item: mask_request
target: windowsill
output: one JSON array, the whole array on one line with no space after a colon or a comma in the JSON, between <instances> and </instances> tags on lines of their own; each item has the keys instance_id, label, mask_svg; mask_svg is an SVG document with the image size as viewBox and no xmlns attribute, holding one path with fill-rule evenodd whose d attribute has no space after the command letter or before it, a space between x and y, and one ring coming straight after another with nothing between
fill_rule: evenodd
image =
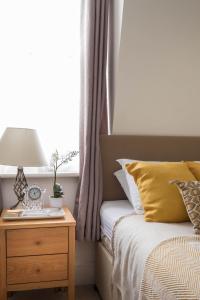
<instances>
[{"instance_id":1,"label":"windowsill","mask_svg":"<svg viewBox=\"0 0 200 300\"><path fill-rule=\"evenodd\" d=\"M26 168L25 166L24 171L24 173L27 178L53 178L54 176L53 169L48 167L36 168ZM57 177L61 178L62 177L79 177L79 168L77 164L72 164L65 168L60 168L57 173ZM0 170L0 178L15 178L17 174L17 168L15 167L1 167Z\"/></svg>"},{"instance_id":2,"label":"windowsill","mask_svg":"<svg viewBox=\"0 0 200 300\"><path fill-rule=\"evenodd\" d=\"M26 178L52 178L54 177L53 173L49 171L50 172L41 172L29 173L25 173ZM61 178L62 177L79 177L79 172L77 171L69 171L71 172L64 171L66 172L61 172L57 173L57 177ZM9 178L14 178L16 177L16 173L0 173L0 178L4 179Z\"/></svg>"}]
</instances>

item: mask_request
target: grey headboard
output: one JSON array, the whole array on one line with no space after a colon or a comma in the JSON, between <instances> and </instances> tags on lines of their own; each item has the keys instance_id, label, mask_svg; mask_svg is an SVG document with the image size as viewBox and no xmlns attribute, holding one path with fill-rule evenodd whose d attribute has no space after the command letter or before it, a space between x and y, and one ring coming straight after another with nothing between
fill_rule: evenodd
<instances>
[{"instance_id":1,"label":"grey headboard","mask_svg":"<svg viewBox=\"0 0 200 300\"><path fill-rule=\"evenodd\" d=\"M121 135L102 135L100 140L103 171L103 200L115 200L126 199L124 193L116 179L113 173L120 168L116 160L119 158L126 158L142 160L169 161L194 160L200 160L200 137L186 137L164 136L143 136Z\"/></svg>"}]
</instances>

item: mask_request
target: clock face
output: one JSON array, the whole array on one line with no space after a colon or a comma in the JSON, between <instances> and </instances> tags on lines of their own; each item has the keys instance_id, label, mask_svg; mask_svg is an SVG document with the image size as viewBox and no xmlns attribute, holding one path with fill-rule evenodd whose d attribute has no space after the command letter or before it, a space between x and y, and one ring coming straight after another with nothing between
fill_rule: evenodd
<instances>
[{"instance_id":1,"label":"clock face","mask_svg":"<svg viewBox=\"0 0 200 300\"><path fill-rule=\"evenodd\" d=\"M28 191L28 195L31 200L38 200L41 196L42 193L40 188L36 186L31 186L33 187L30 187Z\"/></svg>"}]
</instances>

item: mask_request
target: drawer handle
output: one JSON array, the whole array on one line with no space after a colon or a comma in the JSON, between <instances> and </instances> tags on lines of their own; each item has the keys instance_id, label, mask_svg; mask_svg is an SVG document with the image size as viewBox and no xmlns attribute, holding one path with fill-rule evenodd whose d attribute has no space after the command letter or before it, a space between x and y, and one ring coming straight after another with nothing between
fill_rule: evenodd
<instances>
[{"instance_id":1,"label":"drawer handle","mask_svg":"<svg viewBox=\"0 0 200 300\"><path fill-rule=\"evenodd\" d=\"M38 267L36 270L36 273L40 273L40 269Z\"/></svg>"},{"instance_id":2,"label":"drawer handle","mask_svg":"<svg viewBox=\"0 0 200 300\"><path fill-rule=\"evenodd\" d=\"M36 241L36 245L38 246L41 245L41 241Z\"/></svg>"}]
</instances>

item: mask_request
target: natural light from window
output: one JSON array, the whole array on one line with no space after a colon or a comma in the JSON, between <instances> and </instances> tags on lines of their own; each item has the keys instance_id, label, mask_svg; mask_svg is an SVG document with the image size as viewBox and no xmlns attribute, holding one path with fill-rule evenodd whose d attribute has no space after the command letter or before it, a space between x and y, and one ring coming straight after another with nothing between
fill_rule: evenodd
<instances>
[{"instance_id":1,"label":"natural light from window","mask_svg":"<svg viewBox=\"0 0 200 300\"><path fill-rule=\"evenodd\" d=\"M0 136L6 127L15 127L36 128L40 136L42 144L49 159L52 152L56 149L63 153L70 150L77 150L79 141L78 137L79 127L79 77L80 71L79 67L80 39L79 35L80 23L80 0L0 0L0 101L1 105L0 116Z\"/></svg>"}]
</instances>

